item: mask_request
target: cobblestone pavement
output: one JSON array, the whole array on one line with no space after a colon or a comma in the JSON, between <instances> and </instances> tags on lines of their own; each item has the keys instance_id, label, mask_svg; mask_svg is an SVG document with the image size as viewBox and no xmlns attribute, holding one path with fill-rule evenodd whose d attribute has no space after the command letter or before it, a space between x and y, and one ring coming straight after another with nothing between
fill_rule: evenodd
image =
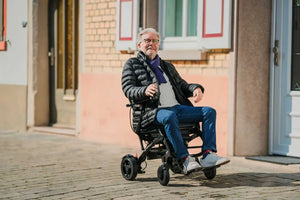
<instances>
[{"instance_id":1,"label":"cobblestone pavement","mask_svg":"<svg viewBox=\"0 0 300 200\"><path fill-rule=\"evenodd\" d=\"M116 200L133 199L247 199L300 199L300 165L279 165L248 160L241 157L231 157L231 162L217 170L217 176L212 180L207 180L201 171L187 176L171 174L171 179L168 186L161 186L158 182L156 176L157 167L161 164L160 160L150 160L145 174L138 174L135 181L125 181L120 172L120 162L123 155L130 153L135 154L135 150L117 146L88 142L75 137L30 133L0 132L0 199L101 199L112 199Z\"/></svg>"}]
</instances>

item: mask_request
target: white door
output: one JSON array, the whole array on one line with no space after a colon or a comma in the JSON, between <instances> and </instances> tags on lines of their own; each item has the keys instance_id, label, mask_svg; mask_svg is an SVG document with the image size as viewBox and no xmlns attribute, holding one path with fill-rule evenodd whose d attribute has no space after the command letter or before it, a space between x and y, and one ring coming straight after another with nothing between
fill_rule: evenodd
<instances>
[{"instance_id":1,"label":"white door","mask_svg":"<svg viewBox=\"0 0 300 200\"><path fill-rule=\"evenodd\" d=\"M300 157L300 0L293 0L289 1L281 0L273 0L273 14L272 37L271 39L273 52L271 57L270 96L270 154L276 154Z\"/></svg>"}]
</instances>

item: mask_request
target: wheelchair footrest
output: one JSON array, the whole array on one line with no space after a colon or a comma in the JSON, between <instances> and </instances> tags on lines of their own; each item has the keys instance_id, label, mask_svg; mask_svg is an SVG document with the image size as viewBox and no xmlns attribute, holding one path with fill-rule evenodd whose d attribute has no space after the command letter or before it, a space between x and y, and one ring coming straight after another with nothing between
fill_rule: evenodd
<instances>
[{"instance_id":1,"label":"wheelchair footrest","mask_svg":"<svg viewBox=\"0 0 300 200\"><path fill-rule=\"evenodd\" d=\"M152 149L148 152L147 157L148 160L155 159L159 159L163 157L166 153L166 150L164 149Z\"/></svg>"}]
</instances>

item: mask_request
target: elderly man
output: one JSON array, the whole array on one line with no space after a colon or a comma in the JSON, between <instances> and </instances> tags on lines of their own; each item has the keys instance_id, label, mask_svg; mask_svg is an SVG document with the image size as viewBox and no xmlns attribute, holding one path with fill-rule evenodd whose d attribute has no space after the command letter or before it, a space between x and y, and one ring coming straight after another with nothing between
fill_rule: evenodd
<instances>
[{"instance_id":1,"label":"elderly man","mask_svg":"<svg viewBox=\"0 0 300 200\"><path fill-rule=\"evenodd\" d=\"M183 164L183 173L185 174L202 167L202 168L218 166L229 162L229 158L219 157L214 153L217 152L216 145L216 135L215 131L216 111L210 107L194 107L188 98L193 96L195 103L199 102L203 96L204 88L198 84L189 84L184 80L180 76L173 65L161 59L158 55L160 34L154 29L148 28L141 31L138 38L138 50L137 57L129 59L124 66L122 76L122 88L125 96L134 102L144 102L148 99L152 100L145 104L145 111L141 117L139 112L133 112L134 119L141 119L141 126L145 127L152 123L157 123L163 125L167 136L172 145L178 160L181 160ZM202 122L202 134L203 145L202 149L203 155L199 164L195 159L191 157L183 141L179 127L179 123L198 123Z\"/></svg>"}]
</instances>

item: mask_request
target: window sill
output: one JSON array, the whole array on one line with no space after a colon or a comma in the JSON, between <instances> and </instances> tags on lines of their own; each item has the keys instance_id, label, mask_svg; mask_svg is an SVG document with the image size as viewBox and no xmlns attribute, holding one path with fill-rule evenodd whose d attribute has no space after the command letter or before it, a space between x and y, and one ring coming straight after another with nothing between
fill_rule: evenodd
<instances>
[{"instance_id":1,"label":"window sill","mask_svg":"<svg viewBox=\"0 0 300 200\"><path fill-rule=\"evenodd\" d=\"M160 50L159 53L158 53L161 58L165 60L207 60L207 57L205 52L198 50Z\"/></svg>"},{"instance_id":2,"label":"window sill","mask_svg":"<svg viewBox=\"0 0 300 200\"><path fill-rule=\"evenodd\" d=\"M0 41L0 51L5 51L6 49L6 42L4 41Z\"/></svg>"}]
</instances>

